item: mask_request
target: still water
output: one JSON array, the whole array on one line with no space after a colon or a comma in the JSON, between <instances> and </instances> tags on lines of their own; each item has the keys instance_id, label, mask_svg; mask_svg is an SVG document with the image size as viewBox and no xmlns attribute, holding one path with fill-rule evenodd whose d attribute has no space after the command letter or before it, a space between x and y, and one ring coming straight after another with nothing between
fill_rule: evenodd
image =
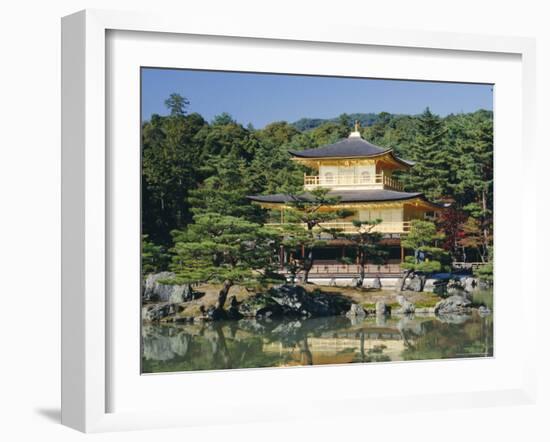
<instances>
[{"instance_id":1,"label":"still water","mask_svg":"<svg viewBox=\"0 0 550 442\"><path fill-rule=\"evenodd\" d=\"M383 318L368 318L364 320L355 320L344 317L334 317L310 319L259 320L251 319L167 326L163 325L144 325L142 336L142 373L222 369L379 362L453 358L484 357L493 356L493 316L481 317L477 314L441 318L426 316Z\"/></svg>"}]
</instances>

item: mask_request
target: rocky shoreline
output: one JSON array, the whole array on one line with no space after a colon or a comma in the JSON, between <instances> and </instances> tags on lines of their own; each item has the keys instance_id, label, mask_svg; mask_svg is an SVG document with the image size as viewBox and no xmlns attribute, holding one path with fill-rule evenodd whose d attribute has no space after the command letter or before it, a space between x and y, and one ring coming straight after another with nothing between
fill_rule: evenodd
<instances>
[{"instance_id":1,"label":"rocky shoreline","mask_svg":"<svg viewBox=\"0 0 550 442\"><path fill-rule=\"evenodd\" d=\"M189 285L179 285L167 283L173 275L167 272L151 275L146 279L142 296L142 321L152 323L158 322L181 323L200 321L239 320L245 318L267 319L284 318L314 318L332 316L345 316L349 318L359 319L369 317L385 317L397 315L432 314L438 317L445 318L450 321L460 320L460 316L469 315L476 311L481 315L487 315L492 312L484 305L474 305L472 296L476 284L459 285L455 283L449 287L448 293L431 307L416 306L405 293L400 293L395 296L397 303L378 301L372 306L366 307L337 291L338 287L332 287L333 292L326 292L316 289L309 291L301 285L284 284L272 287L265 292L252 294L240 302L235 295L229 297L226 308L218 308L205 302L201 303L204 293L194 289ZM190 314L185 310L193 303L200 303L194 314Z\"/></svg>"}]
</instances>

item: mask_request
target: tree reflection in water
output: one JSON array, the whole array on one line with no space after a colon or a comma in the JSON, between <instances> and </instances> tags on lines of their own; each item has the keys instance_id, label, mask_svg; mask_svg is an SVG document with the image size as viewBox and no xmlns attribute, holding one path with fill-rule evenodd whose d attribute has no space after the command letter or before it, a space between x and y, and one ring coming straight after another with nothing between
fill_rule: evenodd
<instances>
[{"instance_id":1,"label":"tree reflection in water","mask_svg":"<svg viewBox=\"0 0 550 442\"><path fill-rule=\"evenodd\" d=\"M351 320L345 317L281 320L263 320L245 319L238 321L223 321L169 326L144 324L142 336L142 369L143 373L246 368L313 365L327 364L383 362L405 360L437 359L493 356L493 316L484 317L474 314L468 316L439 318L424 316L389 318L382 323L374 318L363 320Z\"/></svg>"}]
</instances>

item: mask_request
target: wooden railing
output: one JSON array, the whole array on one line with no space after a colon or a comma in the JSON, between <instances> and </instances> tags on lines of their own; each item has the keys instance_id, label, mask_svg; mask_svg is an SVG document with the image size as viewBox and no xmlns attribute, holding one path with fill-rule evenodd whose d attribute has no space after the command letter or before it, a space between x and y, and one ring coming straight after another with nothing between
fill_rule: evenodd
<instances>
[{"instance_id":1,"label":"wooden railing","mask_svg":"<svg viewBox=\"0 0 550 442\"><path fill-rule=\"evenodd\" d=\"M397 222L389 221L383 221L383 222L373 227L371 231L381 233L406 233L410 231L411 223L410 221ZM368 225L358 228L351 222L323 222L319 226L314 228L315 230L326 229L336 229L346 234L358 233L361 229L365 230L370 229ZM284 225L280 223L270 223L265 226L277 227L281 227ZM306 230L307 226L305 223L300 225Z\"/></svg>"},{"instance_id":2,"label":"wooden railing","mask_svg":"<svg viewBox=\"0 0 550 442\"><path fill-rule=\"evenodd\" d=\"M346 275L355 276L359 274L360 270L360 266L356 264L351 264L323 263L316 261L310 272L310 276L333 275ZM402 270L400 264L396 263L379 265L373 264L367 264L365 267L365 271L367 275L389 274L401 274Z\"/></svg>"},{"instance_id":3,"label":"wooden railing","mask_svg":"<svg viewBox=\"0 0 550 442\"><path fill-rule=\"evenodd\" d=\"M387 188L395 190L403 190L403 185L397 180L382 173L368 176L354 175L349 174L326 176L314 176L304 175L304 187L307 189L318 187L353 186L362 186L376 188Z\"/></svg>"},{"instance_id":4,"label":"wooden railing","mask_svg":"<svg viewBox=\"0 0 550 442\"><path fill-rule=\"evenodd\" d=\"M403 189L403 184L397 180L391 177L384 175L383 174L384 183L384 187L390 189L402 191Z\"/></svg>"}]
</instances>

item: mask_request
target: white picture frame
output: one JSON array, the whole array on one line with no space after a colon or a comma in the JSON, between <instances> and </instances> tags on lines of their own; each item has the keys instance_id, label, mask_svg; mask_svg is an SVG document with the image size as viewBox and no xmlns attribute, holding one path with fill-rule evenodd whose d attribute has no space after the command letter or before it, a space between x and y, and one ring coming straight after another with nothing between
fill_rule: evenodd
<instances>
[{"instance_id":1,"label":"white picture frame","mask_svg":"<svg viewBox=\"0 0 550 442\"><path fill-rule=\"evenodd\" d=\"M109 374L114 360L109 332L113 319L108 296L111 234L116 231L109 228L109 218L113 200L108 183L110 170L106 122L109 118L108 98L110 77L106 76L109 52L106 38L108 31L155 33L156 38L191 35L260 40L286 43L336 44L340 47L376 47L379 51L401 48L404 53L417 49L431 50L434 55L452 52L474 54L481 61L485 54L500 54L518 57L521 68L521 108L515 115L521 115L521 152L515 153L521 161L520 177L527 178L531 173L535 156L534 132L535 80L535 47L532 39L407 31L394 32L386 30L340 26L323 27L261 22L232 24L213 22L206 17L187 20L183 26L178 18L148 14L87 10L65 17L62 22L62 375L62 424L86 432L196 425L207 425L214 417L202 415L200 404L192 412L157 405L151 410L113 410L109 403L109 395L113 387ZM326 397L312 397L305 409L303 403L289 403L287 407L259 405L252 398L231 396L236 408L243 411L227 417L217 416L217 422L237 422L282 419L295 416L324 416L334 412L330 405L338 401L338 414L356 415L380 411L395 412L410 409L433 409L532 403L535 396L535 359L527 356L534 351L535 322L519 314L518 318L527 337L525 347L521 354L521 375L501 387L463 389L452 393L431 391L424 395L391 391L369 396L360 391L356 396L331 391ZM289 370L261 370L261 375L249 375L249 382L261 382L273 377L275 386L283 376L287 383L314 377L313 373L336 377L341 367L323 367L321 372L316 368ZM519 186L515 191L522 202L520 236L528 237L527 220L535 220L536 193ZM537 295L533 278L522 278L517 308L522 313ZM182 375L204 386L230 376L225 372ZM535 256L536 242L520 241L516 252L522 257ZM437 370L436 364L408 364L409 370L424 371ZM496 245L497 288L498 273L506 271L504 259L499 260L499 251ZM237 370L232 376L235 383L247 381L246 372ZM345 373L351 377L361 375L361 363ZM177 375L163 375L165 385L176 382ZM442 364L456 364L456 369L464 368L459 361L447 361ZM508 229L503 220L500 235ZM376 377L380 370L373 368ZM497 101L495 112L500 112Z\"/></svg>"}]
</instances>

